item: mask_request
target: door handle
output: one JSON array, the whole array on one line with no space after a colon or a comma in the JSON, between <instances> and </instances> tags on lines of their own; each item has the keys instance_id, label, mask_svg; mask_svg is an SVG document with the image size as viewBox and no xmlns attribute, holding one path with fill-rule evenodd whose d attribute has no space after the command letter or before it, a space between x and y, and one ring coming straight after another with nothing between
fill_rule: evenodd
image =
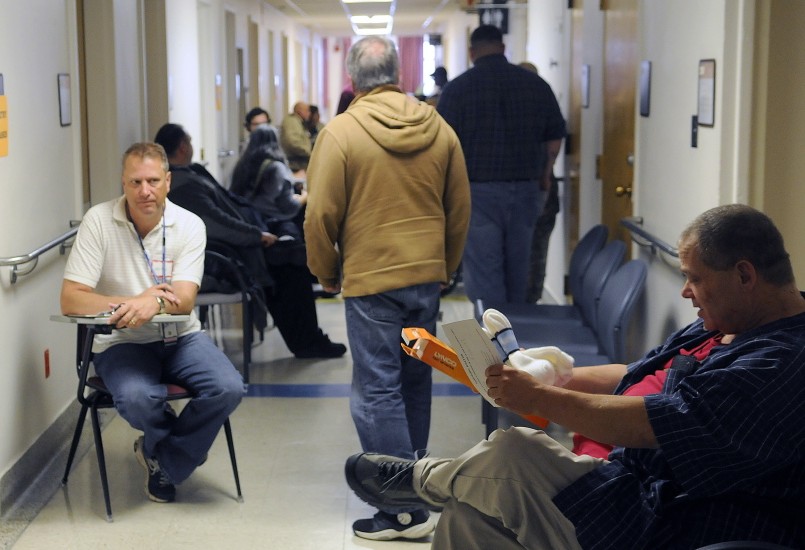
<instances>
[{"instance_id":1,"label":"door handle","mask_svg":"<svg viewBox=\"0 0 805 550\"><path fill-rule=\"evenodd\" d=\"M617 197L621 197L625 195L627 195L630 199L632 195L632 188L630 187L617 186L615 190L615 193Z\"/></svg>"},{"instance_id":2,"label":"door handle","mask_svg":"<svg viewBox=\"0 0 805 550\"><path fill-rule=\"evenodd\" d=\"M230 157L235 155L235 151L233 150L220 149L219 151L218 149L218 158L225 158Z\"/></svg>"}]
</instances>

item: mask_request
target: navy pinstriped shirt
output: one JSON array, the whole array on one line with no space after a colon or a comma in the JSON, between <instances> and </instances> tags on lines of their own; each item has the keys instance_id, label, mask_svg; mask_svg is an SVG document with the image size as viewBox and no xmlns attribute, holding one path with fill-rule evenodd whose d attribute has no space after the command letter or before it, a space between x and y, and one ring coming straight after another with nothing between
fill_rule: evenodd
<instances>
[{"instance_id":1,"label":"navy pinstriped shirt","mask_svg":"<svg viewBox=\"0 0 805 550\"><path fill-rule=\"evenodd\" d=\"M462 145L467 165L469 180L473 182L506 181L532 181L541 179L545 164L544 142L566 137L565 122L554 94L549 85L539 76L508 62L503 53L479 57L472 68L449 82L441 93L437 110L456 132Z\"/></svg>"},{"instance_id":2,"label":"navy pinstriped shirt","mask_svg":"<svg viewBox=\"0 0 805 550\"><path fill-rule=\"evenodd\" d=\"M610 463L589 473L558 494L554 502L575 525L581 546L586 549L696 548L707 544L739 539L771 541L805 549L805 313L768 324L738 336L731 344L715 347L703 362L671 369L661 394L644 397L649 418L659 444L659 449L616 448L610 455ZM690 349L711 336L700 320L670 337L666 343L630 367L616 393L659 369L681 349Z\"/></svg>"}]
</instances>

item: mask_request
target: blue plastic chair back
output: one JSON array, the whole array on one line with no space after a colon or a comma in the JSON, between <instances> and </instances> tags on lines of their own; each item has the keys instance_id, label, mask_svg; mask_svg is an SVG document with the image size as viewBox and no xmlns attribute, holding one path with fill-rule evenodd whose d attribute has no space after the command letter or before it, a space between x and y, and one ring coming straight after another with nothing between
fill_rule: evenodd
<instances>
[{"instance_id":1,"label":"blue plastic chair back","mask_svg":"<svg viewBox=\"0 0 805 550\"><path fill-rule=\"evenodd\" d=\"M615 239L602 248L593 258L585 274L583 282L583 289L580 302L577 302L582 314L585 323L597 331L597 307L602 292L608 279L622 263L626 252L625 242Z\"/></svg>"},{"instance_id":2,"label":"blue plastic chair back","mask_svg":"<svg viewBox=\"0 0 805 550\"><path fill-rule=\"evenodd\" d=\"M568 288L575 304L582 300L583 292L583 279L595 254L603 248L608 238L608 227L602 224L593 227L581 238L572 252L568 269Z\"/></svg>"},{"instance_id":3,"label":"blue plastic chair back","mask_svg":"<svg viewBox=\"0 0 805 550\"><path fill-rule=\"evenodd\" d=\"M598 305L597 316L597 333L601 350L615 363L626 363L626 334L633 311L638 299L643 294L647 272L647 267L644 261L636 259L626 263L610 276L601 295Z\"/></svg>"}]
</instances>

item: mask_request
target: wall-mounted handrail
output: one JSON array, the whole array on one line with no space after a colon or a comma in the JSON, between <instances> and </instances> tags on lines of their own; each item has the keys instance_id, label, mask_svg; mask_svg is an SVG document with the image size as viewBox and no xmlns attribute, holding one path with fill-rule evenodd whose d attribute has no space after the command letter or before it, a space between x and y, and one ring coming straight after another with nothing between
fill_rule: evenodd
<instances>
[{"instance_id":1,"label":"wall-mounted handrail","mask_svg":"<svg viewBox=\"0 0 805 550\"><path fill-rule=\"evenodd\" d=\"M640 246L650 248L652 252L659 251L668 256L678 261L679 257L678 249L663 241L648 231L642 226L644 220L640 217L623 218L620 222L622 226L629 230L632 236L632 240Z\"/></svg>"},{"instance_id":2,"label":"wall-mounted handrail","mask_svg":"<svg viewBox=\"0 0 805 550\"><path fill-rule=\"evenodd\" d=\"M59 251L61 255L65 254L67 248L73 245L71 241L78 231L78 227L72 227L69 231L32 251L27 254L5 258L0 258L0 266L11 266L10 280L11 284L16 283L18 276L28 275L35 269L38 263L38 259L42 254L59 245ZM26 264L30 264L26 267L20 268ZM74 225L72 221L70 225Z\"/></svg>"}]
</instances>

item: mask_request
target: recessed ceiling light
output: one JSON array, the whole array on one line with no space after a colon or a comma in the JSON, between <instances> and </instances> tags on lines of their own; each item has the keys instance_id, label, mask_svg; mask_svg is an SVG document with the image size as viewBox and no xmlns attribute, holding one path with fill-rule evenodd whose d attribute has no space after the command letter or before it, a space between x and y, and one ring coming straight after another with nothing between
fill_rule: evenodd
<instances>
[{"instance_id":1,"label":"recessed ceiling light","mask_svg":"<svg viewBox=\"0 0 805 550\"><path fill-rule=\"evenodd\" d=\"M379 25L388 23L388 22L392 21L392 17L389 15L375 15L369 16L361 15L351 16L350 20L353 24L362 25L370 25L375 24Z\"/></svg>"}]
</instances>

